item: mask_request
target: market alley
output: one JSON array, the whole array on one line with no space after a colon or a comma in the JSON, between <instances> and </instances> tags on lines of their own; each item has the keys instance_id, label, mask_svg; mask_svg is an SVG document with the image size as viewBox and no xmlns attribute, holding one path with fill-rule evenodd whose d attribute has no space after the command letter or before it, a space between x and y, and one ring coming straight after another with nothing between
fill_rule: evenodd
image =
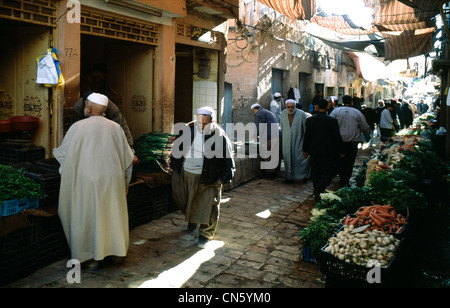
<instances>
[{"instance_id":1,"label":"market alley","mask_svg":"<svg viewBox=\"0 0 450 308\"><path fill-rule=\"evenodd\" d=\"M325 279L318 264L301 260L301 251L299 241L299 230L307 225L315 202L312 193L312 183L285 184L282 177L272 180L257 178L223 194L219 225L215 238L204 250L196 247L195 233L187 233L183 214L179 211L168 214L162 218L137 227L130 231L130 242L128 255L123 264L119 265L105 263L98 270L81 269L80 283L69 283L67 277L72 267L67 267L68 259L64 259L38 270L29 276L5 287L56 288L127 288L150 287L217 288L325 288ZM356 165L366 159L370 152L370 148L365 151L361 150ZM336 178L332 186L336 187Z\"/></svg>"}]
</instances>

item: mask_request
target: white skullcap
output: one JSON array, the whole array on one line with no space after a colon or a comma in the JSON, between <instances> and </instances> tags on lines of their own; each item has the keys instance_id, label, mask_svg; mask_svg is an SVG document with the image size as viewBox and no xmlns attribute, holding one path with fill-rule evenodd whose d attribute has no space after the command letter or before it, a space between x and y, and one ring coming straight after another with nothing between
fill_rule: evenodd
<instances>
[{"instance_id":1,"label":"white skullcap","mask_svg":"<svg viewBox=\"0 0 450 308\"><path fill-rule=\"evenodd\" d=\"M279 92L275 92L277 93L274 93L274 97L281 97L282 96Z\"/></svg>"},{"instance_id":2,"label":"white skullcap","mask_svg":"<svg viewBox=\"0 0 450 308\"><path fill-rule=\"evenodd\" d=\"M251 107L251 109L258 108L256 107L261 108L261 107L258 103L254 103Z\"/></svg>"},{"instance_id":3,"label":"white skullcap","mask_svg":"<svg viewBox=\"0 0 450 308\"><path fill-rule=\"evenodd\" d=\"M88 100L92 102L103 106L107 106L108 104L108 98L104 95L97 93L91 93L87 98Z\"/></svg>"},{"instance_id":4,"label":"white skullcap","mask_svg":"<svg viewBox=\"0 0 450 308\"><path fill-rule=\"evenodd\" d=\"M292 103L295 105L296 103L296 101L292 99L289 99L285 101L285 104Z\"/></svg>"},{"instance_id":5,"label":"white skullcap","mask_svg":"<svg viewBox=\"0 0 450 308\"><path fill-rule=\"evenodd\" d=\"M197 115L210 115L212 120L216 117L214 117L215 112L214 108L213 108L209 106L205 106L197 109Z\"/></svg>"}]
</instances>

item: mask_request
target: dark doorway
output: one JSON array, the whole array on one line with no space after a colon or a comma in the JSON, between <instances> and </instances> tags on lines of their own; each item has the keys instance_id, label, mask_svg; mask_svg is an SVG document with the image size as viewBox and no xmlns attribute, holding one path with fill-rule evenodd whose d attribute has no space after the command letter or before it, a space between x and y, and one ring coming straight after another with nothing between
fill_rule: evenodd
<instances>
[{"instance_id":1,"label":"dark doorway","mask_svg":"<svg viewBox=\"0 0 450 308\"><path fill-rule=\"evenodd\" d=\"M276 93L277 92L281 93L283 98L284 98L284 80L287 72L283 70L273 68L272 71L272 94Z\"/></svg>"},{"instance_id":2,"label":"dark doorway","mask_svg":"<svg viewBox=\"0 0 450 308\"><path fill-rule=\"evenodd\" d=\"M187 45L177 44L176 47L176 62L175 85L175 98L174 119L174 123L178 123L182 122L187 123L193 120L192 117L192 108L193 104L192 100L193 94L193 48Z\"/></svg>"},{"instance_id":3,"label":"dark doorway","mask_svg":"<svg viewBox=\"0 0 450 308\"><path fill-rule=\"evenodd\" d=\"M300 72L299 75L299 88L300 96L299 103L303 106L304 110L308 110L309 104L310 99L307 99L307 94L308 96L307 89L307 79L309 75L310 74Z\"/></svg>"}]
</instances>

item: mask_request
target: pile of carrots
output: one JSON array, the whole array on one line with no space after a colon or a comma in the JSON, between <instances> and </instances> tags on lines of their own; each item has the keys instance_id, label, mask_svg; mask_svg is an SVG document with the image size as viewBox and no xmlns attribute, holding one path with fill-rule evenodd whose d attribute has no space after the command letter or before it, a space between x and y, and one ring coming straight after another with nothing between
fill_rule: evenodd
<instances>
[{"instance_id":1,"label":"pile of carrots","mask_svg":"<svg viewBox=\"0 0 450 308\"><path fill-rule=\"evenodd\" d=\"M391 205L379 205L372 202L371 206L360 207L358 211L352 216L346 216L344 223L346 225L352 225L356 227L368 225L370 230L377 230L382 231L389 234L394 233L398 234L402 232L407 224L407 219L402 215L396 212Z\"/></svg>"}]
</instances>

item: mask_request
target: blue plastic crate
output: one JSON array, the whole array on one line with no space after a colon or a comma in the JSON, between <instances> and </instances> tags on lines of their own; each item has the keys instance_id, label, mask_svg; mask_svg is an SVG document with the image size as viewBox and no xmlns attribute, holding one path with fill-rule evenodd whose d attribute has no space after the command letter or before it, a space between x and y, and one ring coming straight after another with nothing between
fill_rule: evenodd
<instances>
[{"instance_id":1,"label":"blue plastic crate","mask_svg":"<svg viewBox=\"0 0 450 308\"><path fill-rule=\"evenodd\" d=\"M311 253L311 247L309 246L302 248L302 260L307 262L311 262L314 263L319 264L319 260Z\"/></svg>"},{"instance_id":2,"label":"blue plastic crate","mask_svg":"<svg viewBox=\"0 0 450 308\"><path fill-rule=\"evenodd\" d=\"M39 199L35 198L25 198L27 199L22 199L18 200L18 199L3 201L3 205L0 205L0 216L8 216L16 214L20 212L25 209L34 209L39 207Z\"/></svg>"}]
</instances>

